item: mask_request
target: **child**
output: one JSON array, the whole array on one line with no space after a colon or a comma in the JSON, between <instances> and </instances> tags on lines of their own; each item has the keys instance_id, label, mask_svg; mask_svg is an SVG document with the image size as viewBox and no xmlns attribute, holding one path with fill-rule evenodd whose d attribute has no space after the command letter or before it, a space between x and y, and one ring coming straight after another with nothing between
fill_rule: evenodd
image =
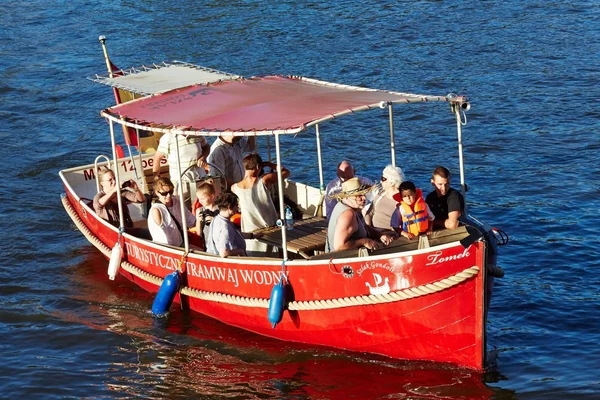
<instances>
[{"instance_id":1,"label":"child","mask_svg":"<svg viewBox=\"0 0 600 400\"><path fill-rule=\"evenodd\" d=\"M197 234L206 240L209 231L209 227L215 216L219 214L219 209L215 203L216 193L214 186L210 183L206 182L200 185L197 189L196 196L201 206L197 208L195 212L196 216L196 230Z\"/></svg>"},{"instance_id":2,"label":"child","mask_svg":"<svg viewBox=\"0 0 600 400\"><path fill-rule=\"evenodd\" d=\"M423 233L430 235L433 227L432 222L435 218L422 196L422 191L416 188L413 182L407 181L401 184L399 188L399 196L395 194L394 198L401 201L397 205L397 210L393 213L391 225L395 231L399 233L406 238L411 239Z\"/></svg>"}]
</instances>

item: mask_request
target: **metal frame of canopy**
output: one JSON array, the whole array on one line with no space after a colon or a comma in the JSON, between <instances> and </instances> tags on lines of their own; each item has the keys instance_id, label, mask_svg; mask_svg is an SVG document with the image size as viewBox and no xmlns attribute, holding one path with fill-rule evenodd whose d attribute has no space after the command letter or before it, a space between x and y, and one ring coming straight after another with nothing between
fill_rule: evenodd
<instances>
[{"instance_id":1,"label":"metal frame of canopy","mask_svg":"<svg viewBox=\"0 0 600 400\"><path fill-rule=\"evenodd\" d=\"M324 190L324 183L319 124L348 114L377 108L388 109L390 133L390 142L392 165L396 166L395 153L393 116L393 105L421 102L448 102L456 119L457 129L461 185L461 191L464 197L466 190L464 178L463 151L462 142L462 125L466 124L466 116L464 122L461 116L470 109L470 105L466 97L452 95L444 96L429 96L379 90L326 82L308 78L294 76L285 79L294 79L306 84L330 88L335 90L367 92L381 94L382 100L374 103L362 104L349 108L340 109L323 117L316 118L289 129L281 129L277 127L259 130L212 130L192 129L182 126L148 123L142 124L126 119L127 117L118 113L119 110L140 102L147 102L172 92L167 92L134 100L128 103L103 110L100 114L109 121L114 160L116 160L114 129L114 123L129 127L157 132L177 134L205 136L219 136L223 135L242 136L275 136L277 171L281 171L281 161L280 134L295 134L305 130L311 126L315 126L320 186L321 194ZM278 176L279 206L279 212L281 220L285 220L284 216L285 210L283 190L283 180L279 172ZM281 226L284 262L288 260L287 237L285 226ZM185 250L189 252L189 243L186 222L183 221L184 242ZM117 171L116 178L118 189L118 206L121 214L122 208L120 193L120 182ZM179 185L179 193L182 210L184 206L182 185ZM264 78L242 79L235 82L241 83L257 81ZM202 85L194 85L179 89L182 91L191 90ZM216 83L213 87L217 87L221 84L235 84L234 81L229 83ZM179 175L182 167L178 165ZM176 150L179 156L178 146Z\"/></svg>"},{"instance_id":2,"label":"metal frame of canopy","mask_svg":"<svg viewBox=\"0 0 600 400\"><path fill-rule=\"evenodd\" d=\"M101 115L125 126L156 132L206 136L218 136L224 134L236 136L259 136L285 134L296 134L311 126L352 113L383 107L381 103L390 104L405 104L421 102L449 102L449 96L432 96L389 91L339 84L298 76L268 76L264 77L243 78L233 82L220 82L193 85L175 90L141 98L103 110ZM236 127L217 126L218 122L212 120L227 114L227 118L242 117L241 113L249 113L251 107L262 106L279 107L270 115L283 115L287 118L300 112L295 108L289 106L294 100L297 104L303 100L320 101L322 111L317 116L315 111L303 110L305 120L290 122L290 126L284 127L279 125L267 127L244 126ZM201 116L204 100L212 95L222 108L216 109L211 102L211 108L222 115ZM234 99L242 103L239 98L245 101L238 109L223 107L229 99ZM180 108L185 102L189 112L180 112L175 118L169 115L171 110ZM193 125L211 123L216 124L210 127ZM189 120L204 117L211 120ZM454 102L467 101L455 97ZM255 100L254 94L262 96ZM299 91L303 98L297 98ZM168 111L161 115L160 111ZM346 103L338 106L342 102Z\"/></svg>"}]
</instances>

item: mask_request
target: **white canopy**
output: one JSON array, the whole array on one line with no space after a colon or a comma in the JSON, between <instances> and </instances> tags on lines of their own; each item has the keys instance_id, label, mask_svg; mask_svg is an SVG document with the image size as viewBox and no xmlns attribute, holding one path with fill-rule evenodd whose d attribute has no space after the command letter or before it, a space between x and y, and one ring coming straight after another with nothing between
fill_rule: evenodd
<instances>
[{"instance_id":1,"label":"white canopy","mask_svg":"<svg viewBox=\"0 0 600 400\"><path fill-rule=\"evenodd\" d=\"M106 75L98 75L88 78L95 82L144 96L160 93L175 89L189 86L197 84L205 84L242 78L240 76L196 65L178 61L168 62L123 70L113 71L113 77Z\"/></svg>"}]
</instances>

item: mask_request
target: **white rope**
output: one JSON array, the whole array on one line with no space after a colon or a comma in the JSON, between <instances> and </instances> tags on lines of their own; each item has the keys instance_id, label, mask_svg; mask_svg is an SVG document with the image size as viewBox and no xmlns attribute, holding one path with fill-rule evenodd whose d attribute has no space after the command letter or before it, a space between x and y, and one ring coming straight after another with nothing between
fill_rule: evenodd
<instances>
[{"instance_id":1,"label":"white rope","mask_svg":"<svg viewBox=\"0 0 600 400\"><path fill-rule=\"evenodd\" d=\"M355 296L342 298L311 301L292 301L287 304L287 310L316 310L333 309L357 306L396 302L428 295L448 289L470 279L478 274L480 270L478 266L473 266L456 274L435 282L385 294ZM203 300L248 307L269 308L269 299L252 298L199 290L187 287L181 287L181 293L188 296ZM66 196L61 200L66 210L85 237L109 259L113 251L96 237L81 220ZM126 261L121 261L121 267L128 272L155 285L160 286L164 280L142 270Z\"/></svg>"}]
</instances>

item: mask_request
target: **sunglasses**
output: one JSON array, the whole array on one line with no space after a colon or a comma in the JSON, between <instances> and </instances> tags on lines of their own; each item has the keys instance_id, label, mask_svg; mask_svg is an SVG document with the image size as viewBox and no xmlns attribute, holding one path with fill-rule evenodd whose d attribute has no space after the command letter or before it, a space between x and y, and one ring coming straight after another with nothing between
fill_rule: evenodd
<instances>
[{"instance_id":1,"label":"sunglasses","mask_svg":"<svg viewBox=\"0 0 600 400\"><path fill-rule=\"evenodd\" d=\"M166 197L168 195L173 195L174 191L172 190L168 190L170 191L164 192L157 191L157 193L163 196L164 197Z\"/></svg>"},{"instance_id":2,"label":"sunglasses","mask_svg":"<svg viewBox=\"0 0 600 400\"><path fill-rule=\"evenodd\" d=\"M381 182L383 182L387 181L387 178L383 176L381 178Z\"/></svg>"}]
</instances>

